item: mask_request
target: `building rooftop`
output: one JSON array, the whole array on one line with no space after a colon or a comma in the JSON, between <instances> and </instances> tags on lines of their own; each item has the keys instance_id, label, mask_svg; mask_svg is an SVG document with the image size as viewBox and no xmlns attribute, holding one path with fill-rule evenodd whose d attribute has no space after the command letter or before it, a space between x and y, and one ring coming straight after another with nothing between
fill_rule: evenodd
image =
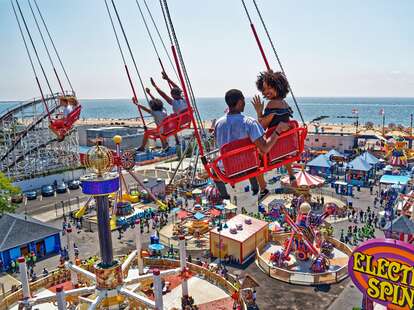
<instances>
[{"instance_id":1,"label":"building rooftop","mask_svg":"<svg viewBox=\"0 0 414 310\"><path fill-rule=\"evenodd\" d=\"M234 240L238 242L244 242L256 233L269 225L267 222L242 214L238 214L226 222L228 228L223 228L219 235ZM237 230L236 234L231 233L230 230L237 227L238 223L242 225L242 230ZM214 234L219 234L217 227L210 231ZM251 220L251 224L248 224L244 221Z\"/></svg>"},{"instance_id":2,"label":"building rooftop","mask_svg":"<svg viewBox=\"0 0 414 310\"><path fill-rule=\"evenodd\" d=\"M33 241L40 240L49 236L59 233L61 230L55 227L25 215L6 213L0 216L0 252L29 243Z\"/></svg>"}]
</instances>

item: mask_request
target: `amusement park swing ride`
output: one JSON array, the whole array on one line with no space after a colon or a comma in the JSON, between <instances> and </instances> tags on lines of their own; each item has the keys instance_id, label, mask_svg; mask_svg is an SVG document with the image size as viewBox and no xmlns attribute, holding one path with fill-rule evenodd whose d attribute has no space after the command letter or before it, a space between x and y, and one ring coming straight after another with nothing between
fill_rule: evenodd
<instances>
[{"instance_id":1,"label":"amusement park swing ride","mask_svg":"<svg viewBox=\"0 0 414 310\"><path fill-rule=\"evenodd\" d=\"M45 67L41 59L38 46L27 21L24 11L18 0L11 0L11 4L37 86L41 97L26 101L0 114L1 133L2 139L0 150L0 166L7 176L15 180L20 180L38 175L46 171L77 167L79 162L77 134L73 126L79 118L81 111L81 106L78 102L72 85L45 20L36 0L28 0L28 6L45 50L59 88L59 92L53 92L51 81L47 75ZM65 91L63 84L55 65L53 58L57 58L71 91ZM38 75L39 68L46 87L49 93L45 93L44 88ZM51 53L50 46L54 49L55 57ZM44 34L47 34L48 43Z\"/></svg>"}]
</instances>

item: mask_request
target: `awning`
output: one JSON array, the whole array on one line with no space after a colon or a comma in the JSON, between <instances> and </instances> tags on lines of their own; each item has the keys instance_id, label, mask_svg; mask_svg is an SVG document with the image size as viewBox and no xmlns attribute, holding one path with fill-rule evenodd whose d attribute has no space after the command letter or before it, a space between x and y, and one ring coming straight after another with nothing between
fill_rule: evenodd
<instances>
[{"instance_id":1,"label":"awning","mask_svg":"<svg viewBox=\"0 0 414 310\"><path fill-rule=\"evenodd\" d=\"M157 243L155 244L151 244L149 245L149 249L156 251L160 251L164 249L165 248L164 245Z\"/></svg>"},{"instance_id":2,"label":"awning","mask_svg":"<svg viewBox=\"0 0 414 310\"><path fill-rule=\"evenodd\" d=\"M194 216L195 219L200 220L204 218L205 216L205 215L199 212L197 212Z\"/></svg>"},{"instance_id":3,"label":"awning","mask_svg":"<svg viewBox=\"0 0 414 310\"><path fill-rule=\"evenodd\" d=\"M388 175L383 175L380 180L380 183L385 184L394 184L405 185L409 182L410 178L409 176Z\"/></svg>"},{"instance_id":4,"label":"awning","mask_svg":"<svg viewBox=\"0 0 414 310\"><path fill-rule=\"evenodd\" d=\"M177 215L178 218L181 219L188 217L189 213L187 211L183 210L182 210L178 212Z\"/></svg>"},{"instance_id":5,"label":"awning","mask_svg":"<svg viewBox=\"0 0 414 310\"><path fill-rule=\"evenodd\" d=\"M219 210L212 208L214 209L212 209L209 211L211 215L215 217L220 216L221 212Z\"/></svg>"},{"instance_id":6,"label":"awning","mask_svg":"<svg viewBox=\"0 0 414 310\"><path fill-rule=\"evenodd\" d=\"M298 186L316 187L324 184L325 180L326 179L316 176L314 176L302 170L302 171L299 172L295 174L295 180L294 185ZM282 184L283 183L288 184L290 183L289 176L287 175L281 179Z\"/></svg>"},{"instance_id":7,"label":"awning","mask_svg":"<svg viewBox=\"0 0 414 310\"><path fill-rule=\"evenodd\" d=\"M228 203L224 208L229 211L237 210L238 207L235 205L231 203Z\"/></svg>"},{"instance_id":8,"label":"awning","mask_svg":"<svg viewBox=\"0 0 414 310\"><path fill-rule=\"evenodd\" d=\"M216 205L213 207L219 210L224 210L224 206L222 205Z\"/></svg>"}]
</instances>

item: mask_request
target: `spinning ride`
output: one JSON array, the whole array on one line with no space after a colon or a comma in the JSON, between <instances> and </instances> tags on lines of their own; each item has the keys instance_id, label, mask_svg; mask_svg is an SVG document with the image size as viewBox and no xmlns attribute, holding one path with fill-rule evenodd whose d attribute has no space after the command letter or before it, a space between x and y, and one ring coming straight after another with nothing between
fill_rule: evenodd
<instances>
[{"instance_id":1,"label":"spinning ride","mask_svg":"<svg viewBox=\"0 0 414 310\"><path fill-rule=\"evenodd\" d=\"M385 150L386 154L385 157L388 161L389 164L395 167L407 167L409 161L414 160L414 151L410 150L408 146L408 142L402 137L396 137L389 140L385 145Z\"/></svg>"}]
</instances>

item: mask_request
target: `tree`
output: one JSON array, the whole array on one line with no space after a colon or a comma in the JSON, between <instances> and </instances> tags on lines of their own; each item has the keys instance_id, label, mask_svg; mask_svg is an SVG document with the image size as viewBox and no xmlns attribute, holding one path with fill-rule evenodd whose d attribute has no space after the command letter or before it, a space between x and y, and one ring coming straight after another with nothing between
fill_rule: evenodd
<instances>
[{"instance_id":1,"label":"tree","mask_svg":"<svg viewBox=\"0 0 414 310\"><path fill-rule=\"evenodd\" d=\"M374 123L370 121L367 121L365 125L366 129L373 129L374 127Z\"/></svg>"},{"instance_id":2,"label":"tree","mask_svg":"<svg viewBox=\"0 0 414 310\"><path fill-rule=\"evenodd\" d=\"M11 198L12 196L20 193L20 189L17 187L13 186L9 178L7 178L1 171L0 174L0 215L4 214L2 213L10 212L10 213L14 212L17 207L17 205L11 202Z\"/></svg>"},{"instance_id":3,"label":"tree","mask_svg":"<svg viewBox=\"0 0 414 310\"><path fill-rule=\"evenodd\" d=\"M396 124L394 123L390 123L389 125L388 123L388 128L391 130L395 130L396 128Z\"/></svg>"}]
</instances>

